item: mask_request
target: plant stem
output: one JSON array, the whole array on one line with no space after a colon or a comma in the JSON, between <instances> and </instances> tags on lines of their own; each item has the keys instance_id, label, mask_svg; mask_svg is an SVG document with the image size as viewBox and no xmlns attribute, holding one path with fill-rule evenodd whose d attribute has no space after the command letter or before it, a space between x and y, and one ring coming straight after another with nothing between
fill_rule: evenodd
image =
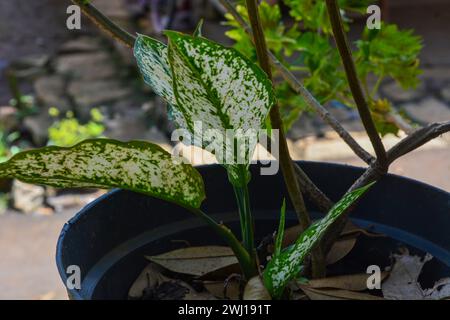
<instances>
[{"instance_id":1,"label":"plant stem","mask_svg":"<svg viewBox=\"0 0 450 320\"><path fill-rule=\"evenodd\" d=\"M251 213L249 195L248 189L247 185L241 187L233 186L238 206L240 218L241 226L242 240L244 248L249 252L251 256L254 256L255 251L254 242L254 222Z\"/></svg>"},{"instance_id":2,"label":"plant stem","mask_svg":"<svg viewBox=\"0 0 450 320\"><path fill-rule=\"evenodd\" d=\"M327 8L336 44L342 60L350 88L362 121L376 154L378 160L381 167L387 168L387 159L386 152L380 137L377 131L358 78L355 65L352 57L352 53L345 34L342 22L340 10L336 0L326 0Z\"/></svg>"},{"instance_id":3,"label":"plant stem","mask_svg":"<svg viewBox=\"0 0 450 320\"><path fill-rule=\"evenodd\" d=\"M384 76L383 74L379 76L370 94L369 98L372 100L374 99L375 95L378 91L381 84L384 78Z\"/></svg>"},{"instance_id":4,"label":"plant stem","mask_svg":"<svg viewBox=\"0 0 450 320\"><path fill-rule=\"evenodd\" d=\"M436 138L445 133L450 132L450 121L446 121L448 122L434 123L429 125L425 127L418 129L402 140L389 150L387 154L388 158L388 163L391 164L396 160L401 157L417 149L425 144L430 141Z\"/></svg>"},{"instance_id":5,"label":"plant stem","mask_svg":"<svg viewBox=\"0 0 450 320\"><path fill-rule=\"evenodd\" d=\"M408 135L412 134L415 130L414 126L409 123L404 117L397 112L397 110L393 109L387 114L386 115L386 120L387 120L393 123L399 128L405 132Z\"/></svg>"},{"instance_id":6,"label":"plant stem","mask_svg":"<svg viewBox=\"0 0 450 320\"><path fill-rule=\"evenodd\" d=\"M346 131L335 117L324 107L320 104L295 76L292 72L287 69L269 50L267 52L270 62L275 69L280 73L283 78L291 87L296 93L300 94L308 105L317 112L322 119L336 131L343 140L354 152L358 156L365 162L368 164L372 163L374 159L372 155L362 148L350 134ZM230 2L229 0L219 0L220 2L233 17L246 33L253 37L253 33L250 27Z\"/></svg>"},{"instance_id":7,"label":"plant stem","mask_svg":"<svg viewBox=\"0 0 450 320\"><path fill-rule=\"evenodd\" d=\"M290 156L288 148L282 120L280 114L278 105L274 105L271 110L270 115L272 129L279 129L279 148L280 154L279 159L286 186L292 203L298 218L302 230L306 230L309 226L311 222L304 201L301 189L295 173L294 164ZM247 9L253 33L253 37L259 63L261 67L272 81L272 72L268 54L267 46L259 14L257 0L246 0ZM312 255L313 269L313 277L321 277L325 275L325 264L324 257L320 249L313 251Z\"/></svg>"},{"instance_id":8,"label":"plant stem","mask_svg":"<svg viewBox=\"0 0 450 320\"><path fill-rule=\"evenodd\" d=\"M117 25L104 15L96 8L91 4L84 0L72 0L73 3L79 6L84 14L95 24L101 29L107 33L115 39L127 46L131 48L134 47L135 37Z\"/></svg>"},{"instance_id":9,"label":"plant stem","mask_svg":"<svg viewBox=\"0 0 450 320\"><path fill-rule=\"evenodd\" d=\"M211 227L225 240L232 250L236 256L238 260L243 273L246 279L250 279L255 276L259 274L257 266L255 260L251 258L251 256L247 250L246 250L235 236L230 229L223 225L218 223L201 210L192 208L185 208L187 209L202 220Z\"/></svg>"},{"instance_id":10,"label":"plant stem","mask_svg":"<svg viewBox=\"0 0 450 320\"><path fill-rule=\"evenodd\" d=\"M435 138L445 133L450 132L450 121L439 123L434 123L419 129L412 133L394 146L387 153L388 166L398 159L410 152L415 150ZM380 166L378 162L374 162L350 188L347 192L351 192L370 183L378 180L385 174L385 170ZM323 248L325 253L329 249L341 233L347 221L349 211L345 213L332 225L324 236Z\"/></svg>"},{"instance_id":11,"label":"plant stem","mask_svg":"<svg viewBox=\"0 0 450 320\"><path fill-rule=\"evenodd\" d=\"M303 230L306 230L310 224L310 219L306 209L300 188L295 176L295 172L289 152L283 127L283 125L278 106L274 105L271 110L270 117L273 129L279 130L280 158L280 163L283 173L288 191L292 202L299 219L300 224ZM254 36L254 42L256 49L259 63L261 67L266 73L272 81L272 73L271 68L267 54L267 48L265 39L259 16L258 7L256 0L246 0L247 8Z\"/></svg>"}]
</instances>

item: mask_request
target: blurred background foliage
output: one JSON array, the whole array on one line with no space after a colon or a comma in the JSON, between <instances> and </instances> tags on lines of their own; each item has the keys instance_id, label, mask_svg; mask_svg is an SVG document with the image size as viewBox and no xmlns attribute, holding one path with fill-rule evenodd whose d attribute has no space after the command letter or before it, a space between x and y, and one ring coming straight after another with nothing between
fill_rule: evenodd
<instances>
[{"instance_id":1,"label":"blurred background foliage","mask_svg":"<svg viewBox=\"0 0 450 320\"><path fill-rule=\"evenodd\" d=\"M288 69L295 72L321 104L338 103L351 107L355 107L341 63L339 54L333 42L332 33L324 1L306 0L284 0L282 5L262 1L260 7L261 18L269 48ZM380 30L365 28L357 41L352 44L353 53L360 79L375 119L377 128L382 136L390 133L397 134L399 129L387 116L392 110L391 101L378 99L378 92L381 82L387 78L393 79L405 90L414 88L418 85L420 72L418 56L422 48L422 39L410 30L400 30L396 25L383 23ZM308 109L302 98L292 90L274 69L276 81L276 91L287 131L301 114ZM256 61L256 53L249 37L230 14L226 14L227 24L231 29L225 34L235 42L234 47L248 57ZM352 17L366 13L366 9L374 1L364 0L340 0L345 27L348 32ZM238 11L248 22L248 18L243 1L239 1ZM374 84L369 87L369 79L374 79ZM282 15L285 8L289 15Z\"/></svg>"},{"instance_id":2,"label":"blurred background foliage","mask_svg":"<svg viewBox=\"0 0 450 320\"><path fill-rule=\"evenodd\" d=\"M105 130L103 123L104 118L99 109L95 108L90 110L90 120L83 124L76 118L74 116L73 112L66 112L65 116L61 118L59 110L56 108L50 108L49 113L55 120L55 121L48 130L49 142L47 144L65 147L70 147L84 140L103 137L102 136Z\"/></svg>"}]
</instances>

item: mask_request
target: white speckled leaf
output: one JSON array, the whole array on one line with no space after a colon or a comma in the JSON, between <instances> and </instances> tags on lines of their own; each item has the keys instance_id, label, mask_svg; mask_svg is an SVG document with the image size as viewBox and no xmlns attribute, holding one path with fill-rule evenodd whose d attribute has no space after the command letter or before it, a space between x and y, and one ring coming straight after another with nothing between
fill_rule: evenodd
<instances>
[{"instance_id":1,"label":"white speckled leaf","mask_svg":"<svg viewBox=\"0 0 450 320\"><path fill-rule=\"evenodd\" d=\"M199 173L191 166L187 164L177 163L170 154L158 146L147 142L136 141L125 143L107 139L98 139L94 140L87 140L70 148L57 147L53 146L19 153L5 163L0 164L0 177L16 178L27 183L40 184L63 188L85 188L89 187L109 189L115 187L129 190L145 194L176 203L186 207L198 208L205 197L203 180Z\"/></svg>"},{"instance_id":2,"label":"white speckled leaf","mask_svg":"<svg viewBox=\"0 0 450 320\"><path fill-rule=\"evenodd\" d=\"M227 48L204 38L190 36L171 31L166 33L169 39L169 59L172 69L176 104L184 115L190 128L194 128L194 121L201 121L204 129L242 129L244 132L249 129L261 129L270 109L274 103L274 95L271 82L260 68L232 48Z\"/></svg>"},{"instance_id":3,"label":"white speckled leaf","mask_svg":"<svg viewBox=\"0 0 450 320\"><path fill-rule=\"evenodd\" d=\"M134 49L134 55L145 81L155 92L157 94L164 98L167 102L173 105L177 103L173 92L172 79L170 68L168 61L168 50L166 45L150 37L142 35L138 35L135 42Z\"/></svg>"},{"instance_id":4,"label":"white speckled leaf","mask_svg":"<svg viewBox=\"0 0 450 320\"><path fill-rule=\"evenodd\" d=\"M165 33L169 39L169 61L172 69L173 79L173 86L178 109L183 115L186 122L186 128L193 136L193 142L198 146L204 148L216 142L215 150L230 150L225 148L225 138L220 141L210 139L204 134L206 130L214 129L224 137L226 129L244 134L252 130L257 134L257 130L263 127L268 114L275 101L272 85L265 73L256 65L232 48L228 48L204 38L187 35L176 32L169 31ZM257 141L252 141L249 145L239 151L247 154L240 154L241 159L250 159ZM195 122L201 122L202 130L195 130ZM200 138L199 134L202 134L203 141L199 144ZM222 163L222 159L217 160Z\"/></svg>"},{"instance_id":5,"label":"white speckled leaf","mask_svg":"<svg viewBox=\"0 0 450 320\"><path fill-rule=\"evenodd\" d=\"M135 42L134 49L134 55L145 82L152 88L155 93L163 98L169 105L169 117L179 125L184 128L186 125L182 114L177 109L175 96L173 90L171 70L168 59L168 49L166 45L150 37L142 35L138 35Z\"/></svg>"},{"instance_id":6,"label":"white speckled leaf","mask_svg":"<svg viewBox=\"0 0 450 320\"><path fill-rule=\"evenodd\" d=\"M329 212L326 217L310 226L304 233L302 233L294 245L288 248L280 254L276 256L269 262L264 271L263 276L265 285L273 297L277 298L281 296L287 283L299 273L305 258L320 240L330 226L335 221L359 198L374 184L372 183L365 187L356 190L345 195Z\"/></svg>"}]
</instances>

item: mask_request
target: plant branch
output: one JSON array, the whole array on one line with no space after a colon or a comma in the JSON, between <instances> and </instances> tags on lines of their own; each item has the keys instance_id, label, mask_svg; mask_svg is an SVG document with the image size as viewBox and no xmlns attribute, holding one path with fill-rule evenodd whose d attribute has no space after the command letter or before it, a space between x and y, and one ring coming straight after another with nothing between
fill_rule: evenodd
<instances>
[{"instance_id":1,"label":"plant branch","mask_svg":"<svg viewBox=\"0 0 450 320\"><path fill-rule=\"evenodd\" d=\"M275 69L280 73L283 78L291 87L295 92L302 96L306 103L317 112L322 119L335 130L338 134L347 144L351 148L355 154L368 164L372 163L374 159L372 155L362 148L346 130L342 126L333 115L329 113L327 109L321 105L296 77L292 72L287 69L269 50L267 52L270 62ZM220 0L221 3L246 33L252 37L253 35L252 30L245 20L228 0Z\"/></svg>"},{"instance_id":2,"label":"plant branch","mask_svg":"<svg viewBox=\"0 0 450 320\"><path fill-rule=\"evenodd\" d=\"M343 27L340 10L336 0L326 0L327 8L336 44L342 60L350 88L358 110L362 121L374 149L380 166L387 169L387 159L386 152L380 137L376 129L373 119L358 78L350 47Z\"/></svg>"},{"instance_id":3,"label":"plant branch","mask_svg":"<svg viewBox=\"0 0 450 320\"><path fill-rule=\"evenodd\" d=\"M430 141L447 132L450 132L450 121L446 121L448 122L434 123L429 125L425 127L419 129L415 131L401 141L389 150L387 154L388 161L389 165L399 158L415 150Z\"/></svg>"},{"instance_id":4,"label":"plant branch","mask_svg":"<svg viewBox=\"0 0 450 320\"><path fill-rule=\"evenodd\" d=\"M309 226L311 222L304 201L300 185L295 173L294 164L290 156L285 135L282 121L278 105L274 105L271 110L270 115L272 129L279 129L280 159L280 164L287 189L300 223L302 230L306 230ZM246 0L247 8L250 21L253 32L253 37L259 63L261 67L272 81L272 72L265 38L259 14L257 0ZM324 277L326 272L325 260L320 248L312 252L313 277Z\"/></svg>"},{"instance_id":5,"label":"plant branch","mask_svg":"<svg viewBox=\"0 0 450 320\"><path fill-rule=\"evenodd\" d=\"M79 6L84 14L96 25L101 29L120 42L125 45L131 48L134 47L135 37L123 29L113 22L99 11L96 7L84 0L72 0L73 3Z\"/></svg>"},{"instance_id":6,"label":"plant branch","mask_svg":"<svg viewBox=\"0 0 450 320\"><path fill-rule=\"evenodd\" d=\"M279 130L280 135L279 139L280 149L280 163L290 197L299 219L300 224L303 230L306 230L310 224L310 219L306 209L300 188L297 180L295 177L295 173L293 163L288 150L287 144L282 121L279 111L279 107L275 105L271 108L270 117L273 129ZM263 31L260 20L257 1L255 0L246 0L247 8L254 36L254 42L258 58L259 64L272 82L272 72L267 53L267 47Z\"/></svg>"},{"instance_id":7,"label":"plant branch","mask_svg":"<svg viewBox=\"0 0 450 320\"><path fill-rule=\"evenodd\" d=\"M301 188L303 192L307 195L309 199L315 203L319 210L323 212L327 212L333 207L334 203L313 183L305 172L297 165L293 168L295 168L296 173Z\"/></svg>"},{"instance_id":8,"label":"plant branch","mask_svg":"<svg viewBox=\"0 0 450 320\"><path fill-rule=\"evenodd\" d=\"M402 116L395 110L393 110L386 114L386 120L394 124L408 135L409 135L415 131L415 128Z\"/></svg>"}]
</instances>

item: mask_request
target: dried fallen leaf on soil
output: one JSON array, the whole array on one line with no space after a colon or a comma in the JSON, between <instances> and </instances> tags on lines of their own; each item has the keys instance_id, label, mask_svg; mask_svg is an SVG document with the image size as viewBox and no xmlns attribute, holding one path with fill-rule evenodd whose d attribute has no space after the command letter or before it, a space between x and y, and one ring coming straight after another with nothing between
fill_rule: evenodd
<instances>
[{"instance_id":1,"label":"dried fallen leaf on soil","mask_svg":"<svg viewBox=\"0 0 450 320\"><path fill-rule=\"evenodd\" d=\"M246 300L271 300L271 297L267 289L266 289L260 276L256 276L251 279L248 282L245 287L243 299Z\"/></svg>"},{"instance_id":2,"label":"dried fallen leaf on soil","mask_svg":"<svg viewBox=\"0 0 450 320\"><path fill-rule=\"evenodd\" d=\"M386 235L382 234L369 232L369 231L363 228L361 228L357 226L350 221L348 221L343 230L340 236L343 237L348 237L354 235L358 235L362 234L368 237L386 237Z\"/></svg>"},{"instance_id":3,"label":"dried fallen leaf on soil","mask_svg":"<svg viewBox=\"0 0 450 320\"><path fill-rule=\"evenodd\" d=\"M383 298L376 296L364 293L345 290L335 289L317 289L311 288L305 285L301 285L300 287L307 296L312 300L384 300Z\"/></svg>"},{"instance_id":4,"label":"dried fallen leaf on soil","mask_svg":"<svg viewBox=\"0 0 450 320\"><path fill-rule=\"evenodd\" d=\"M236 264L228 265L226 266L212 271L205 274L198 278L199 280L210 281L222 281L228 278L230 275L235 274L239 274L241 273L241 269L238 263L234 263Z\"/></svg>"},{"instance_id":5,"label":"dried fallen leaf on soil","mask_svg":"<svg viewBox=\"0 0 450 320\"><path fill-rule=\"evenodd\" d=\"M284 235L282 246L284 248L293 244L297 240L300 235L302 231L302 229L300 225L296 225L286 229Z\"/></svg>"},{"instance_id":6,"label":"dried fallen leaf on soil","mask_svg":"<svg viewBox=\"0 0 450 320\"><path fill-rule=\"evenodd\" d=\"M218 246L205 246L201 247L192 247L180 249L169 252L156 256L146 256L147 259L162 266L167 269L174 272L196 276L201 276L238 263L237 259L230 248Z\"/></svg>"},{"instance_id":7,"label":"dried fallen leaf on soil","mask_svg":"<svg viewBox=\"0 0 450 320\"><path fill-rule=\"evenodd\" d=\"M433 288L424 290L424 293L427 298L435 300L442 300L440 299L449 300L450 298L450 278L445 278L436 282Z\"/></svg>"},{"instance_id":8,"label":"dried fallen leaf on soil","mask_svg":"<svg viewBox=\"0 0 450 320\"><path fill-rule=\"evenodd\" d=\"M450 279L443 279L437 282L433 288L424 290L418 281L424 265L433 258L429 253L425 257L413 256L409 255L409 252L406 251L402 254L393 255L395 262L393 266L388 279L382 284L382 291L385 298L395 300L424 300L429 299L438 300L450 297Z\"/></svg>"},{"instance_id":9,"label":"dried fallen leaf on soil","mask_svg":"<svg viewBox=\"0 0 450 320\"><path fill-rule=\"evenodd\" d=\"M346 239L339 240L334 243L327 255L326 260L327 265L330 265L335 263L339 261L349 254L354 247L356 243L357 239L357 234L355 237Z\"/></svg>"},{"instance_id":10,"label":"dried fallen leaf on soil","mask_svg":"<svg viewBox=\"0 0 450 320\"><path fill-rule=\"evenodd\" d=\"M368 289L367 284L367 280L372 274L354 274L352 275L347 275L331 277L321 279L317 279L309 280L306 286L313 289L338 289L352 291L364 291ZM383 272L381 275L381 281L384 281L389 274L388 272Z\"/></svg>"},{"instance_id":11,"label":"dried fallen leaf on soil","mask_svg":"<svg viewBox=\"0 0 450 320\"><path fill-rule=\"evenodd\" d=\"M219 299L239 300L240 296L240 284L238 280L234 279L226 283L223 281L207 281L203 282L204 287L214 296Z\"/></svg>"},{"instance_id":12,"label":"dried fallen leaf on soil","mask_svg":"<svg viewBox=\"0 0 450 320\"><path fill-rule=\"evenodd\" d=\"M175 280L164 276L161 272L163 269L159 266L151 262L141 273L133 284L129 291L129 299L136 300L142 299L147 300L212 300L216 298L208 292L198 292L192 288L189 284L179 280Z\"/></svg>"},{"instance_id":13,"label":"dried fallen leaf on soil","mask_svg":"<svg viewBox=\"0 0 450 320\"><path fill-rule=\"evenodd\" d=\"M170 279L164 276L161 272L161 267L153 263L149 263L146 267L140 274L131 287L129 291L128 295L130 299L139 299L143 296L146 289L158 286L163 283L169 281Z\"/></svg>"}]
</instances>

